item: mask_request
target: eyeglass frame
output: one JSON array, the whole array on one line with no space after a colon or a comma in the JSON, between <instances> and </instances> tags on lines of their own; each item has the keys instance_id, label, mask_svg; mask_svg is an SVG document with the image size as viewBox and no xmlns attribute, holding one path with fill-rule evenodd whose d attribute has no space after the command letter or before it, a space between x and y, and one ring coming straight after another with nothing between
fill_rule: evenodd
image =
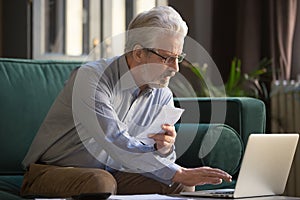
<instances>
[{"instance_id":1,"label":"eyeglass frame","mask_svg":"<svg viewBox=\"0 0 300 200\"><path fill-rule=\"evenodd\" d=\"M183 51L180 55L174 56L167 56L167 57L160 54L153 49L149 48L143 48L146 50L160 57L164 60L163 63L166 64L166 63L169 64L173 63L177 60L178 63L181 63L184 59L186 55ZM169 59L175 59L173 60L169 61L171 60Z\"/></svg>"}]
</instances>

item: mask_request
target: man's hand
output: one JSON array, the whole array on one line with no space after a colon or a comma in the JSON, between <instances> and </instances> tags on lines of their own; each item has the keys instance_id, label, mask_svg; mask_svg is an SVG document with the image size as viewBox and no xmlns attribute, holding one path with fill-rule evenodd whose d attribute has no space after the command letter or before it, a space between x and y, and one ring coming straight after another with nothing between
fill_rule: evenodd
<instances>
[{"instance_id":1,"label":"man's hand","mask_svg":"<svg viewBox=\"0 0 300 200\"><path fill-rule=\"evenodd\" d=\"M222 183L222 179L228 182L232 182L232 176L227 173L219 169L207 167L199 167L197 168L188 168L190 169L183 168L175 173L174 177L173 177L172 181L180 183L187 186L191 186L207 184L218 184Z\"/></svg>"},{"instance_id":2,"label":"man's hand","mask_svg":"<svg viewBox=\"0 0 300 200\"><path fill-rule=\"evenodd\" d=\"M176 138L177 132L176 134L175 127L172 125L164 124L163 123L162 128L165 132L163 133L153 134L149 134L148 137L153 139L156 143L156 147L158 151L162 154L168 154L171 150Z\"/></svg>"}]
</instances>

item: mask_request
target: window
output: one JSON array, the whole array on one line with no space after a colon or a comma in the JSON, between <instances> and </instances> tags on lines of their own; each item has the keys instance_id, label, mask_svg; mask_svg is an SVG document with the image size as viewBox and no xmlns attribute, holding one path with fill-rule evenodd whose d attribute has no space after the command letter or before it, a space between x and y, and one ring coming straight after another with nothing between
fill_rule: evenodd
<instances>
[{"instance_id":1,"label":"window","mask_svg":"<svg viewBox=\"0 0 300 200\"><path fill-rule=\"evenodd\" d=\"M33 0L33 59L56 59L85 60L92 50L94 56L87 59L94 59L115 54L112 50L123 51L124 38L121 38L122 43L118 42L117 44L110 40L111 37L119 34L125 32L127 24L137 13L151 8L156 5L167 5L167 0L106 0ZM101 48L97 46L103 40Z\"/></svg>"}]
</instances>

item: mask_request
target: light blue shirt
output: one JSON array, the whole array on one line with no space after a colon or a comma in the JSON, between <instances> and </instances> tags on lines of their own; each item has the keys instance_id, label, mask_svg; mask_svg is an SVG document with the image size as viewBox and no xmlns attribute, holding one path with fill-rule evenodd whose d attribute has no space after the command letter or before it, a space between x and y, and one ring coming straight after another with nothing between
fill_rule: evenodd
<instances>
[{"instance_id":1,"label":"light blue shirt","mask_svg":"<svg viewBox=\"0 0 300 200\"><path fill-rule=\"evenodd\" d=\"M64 166L95 167L105 169L109 171L119 170L130 172L139 173L167 184L172 184L171 180L179 167L174 163L176 158L174 149L167 155L162 155L157 152L152 145L146 145L137 140L136 136L147 129L158 113L164 104L173 106L172 93L169 88L153 89L148 88L141 93L129 71L125 57L121 56L105 60L105 59L85 64L75 71L54 103L33 142L23 162L25 168L31 163L43 163Z\"/></svg>"}]
</instances>

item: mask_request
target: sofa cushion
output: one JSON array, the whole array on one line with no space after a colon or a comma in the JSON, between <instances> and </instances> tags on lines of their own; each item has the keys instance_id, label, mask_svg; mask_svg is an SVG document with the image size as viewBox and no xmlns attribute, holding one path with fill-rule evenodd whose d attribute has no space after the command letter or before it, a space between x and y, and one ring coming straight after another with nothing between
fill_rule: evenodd
<instances>
[{"instance_id":1,"label":"sofa cushion","mask_svg":"<svg viewBox=\"0 0 300 200\"><path fill-rule=\"evenodd\" d=\"M244 150L242 141L238 133L232 128L227 125L221 124L185 124L181 123L181 124L176 125L177 135L178 133L175 145L176 145L176 151L178 158L176 162L181 165L187 167L192 167L207 166L219 168L227 172L232 175L234 175L238 172L243 154Z\"/></svg>"},{"instance_id":2,"label":"sofa cushion","mask_svg":"<svg viewBox=\"0 0 300 200\"><path fill-rule=\"evenodd\" d=\"M0 199L3 200L25 200L25 199L20 197L20 196L4 191L1 191L0 189Z\"/></svg>"},{"instance_id":3,"label":"sofa cushion","mask_svg":"<svg viewBox=\"0 0 300 200\"><path fill-rule=\"evenodd\" d=\"M4 175L0 176L0 199L20 199L20 197L18 197L22 183L23 179L23 177L22 175L18 175L10 176L9 176Z\"/></svg>"}]
</instances>

